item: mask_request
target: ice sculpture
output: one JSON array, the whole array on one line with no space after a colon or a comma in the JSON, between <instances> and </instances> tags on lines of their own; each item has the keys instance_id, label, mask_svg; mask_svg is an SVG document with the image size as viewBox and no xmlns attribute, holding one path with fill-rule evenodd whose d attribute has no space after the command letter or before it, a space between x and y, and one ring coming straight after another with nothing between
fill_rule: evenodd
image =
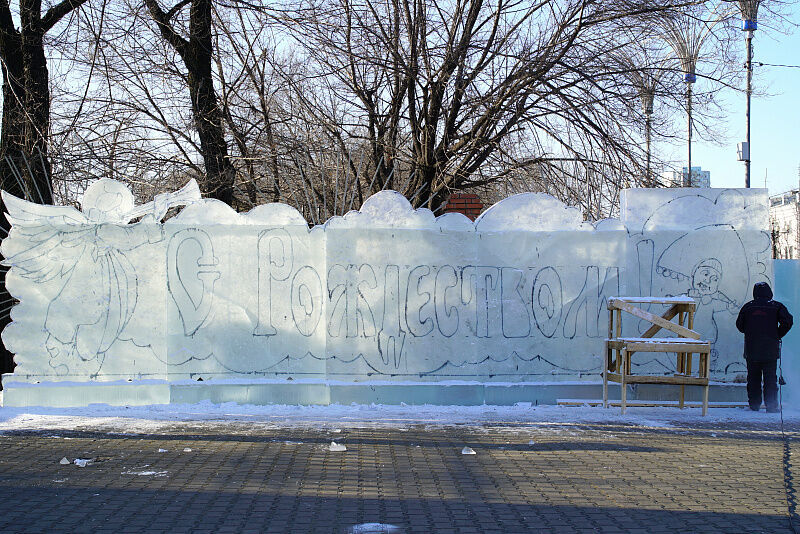
<instances>
[{"instance_id":1,"label":"ice sculpture","mask_svg":"<svg viewBox=\"0 0 800 534\"><path fill-rule=\"evenodd\" d=\"M24 303L13 313L14 324L9 328L7 348L21 354L20 369L24 374L27 365L32 365L34 374L40 374L45 361L48 368L43 375L93 377L99 373L108 354L120 339L139 344L132 338L125 339L124 335L139 302L139 273L130 258L140 247L162 242L164 229L159 223L170 207L181 206L200 200L200 191L194 179L176 193L159 194L151 203L135 207L133 194L123 183L109 179L101 179L92 183L84 193L80 212L72 207L40 205L19 199L5 192L3 198L13 230L3 244L4 264L12 268L7 279L9 291ZM25 358L34 338L41 342L34 345L39 365L29 363ZM16 327L36 323L37 328L33 333ZM132 225L126 223L141 216L142 222ZM30 297L33 316L26 315Z\"/></svg>"},{"instance_id":2,"label":"ice sculpture","mask_svg":"<svg viewBox=\"0 0 800 534\"><path fill-rule=\"evenodd\" d=\"M2 244L9 292L19 300L2 340L16 355L15 381L103 381L123 379L198 380L240 379L420 382L464 381L495 382L597 380L607 320L606 299L615 295L690 295L699 302L695 327L714 344L713 377L726 381L742 371L741 340L733 327L734 314L754 282L771 278L765 190L678 189L625 191L620 221L582 222L579 212L544 194L516 195L493 206L474 223L457 213L436 217L427 209L414 209L400 193L384 191L368 199L360 209L311 229L294 208L271 203L242 214L215 200L201 200L195 183L136 208L130 191L117 181L101 180L88 187L80 212L70 207L36 205L3 193L13 230ZM658 356L637 362L651 372L673 373L674 357ZM168 207L187 205L178 215L161 224Z\"/></svg>"}]
</instances>

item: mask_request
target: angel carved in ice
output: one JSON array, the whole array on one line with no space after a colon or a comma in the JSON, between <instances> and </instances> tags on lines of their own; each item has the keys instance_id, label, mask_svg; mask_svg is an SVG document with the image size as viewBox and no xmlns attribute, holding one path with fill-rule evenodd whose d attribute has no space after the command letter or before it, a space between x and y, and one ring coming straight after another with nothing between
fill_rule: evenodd
<instances>
[{"instance_id":1,"label":"angel carved in ice","mask_svg":"<svg viewBox=\"0 0 800 534\"><path fill-rule=\"evenodd\" d=\"M96 374L102 366L106 353L119 338L133 315L138 299L138 276L126 253L141 246L163 240L163 227L159 224L170 207L189 204L200 199L200 191L194 179L176 192L157 195L152 202L134 207L134 196L123 183L109 179L101 179L88 186L81 203L81 212L70 206L38 205L2 192L12 229L2 248L4 265L12 267L17 274L41 285L42 293L49 298L43 329L46 334L45 348L49 357L49 364L57 375L74 374ZM127 224L133 219L142 217L141 224Z\"/></svg>"}]
</instances>

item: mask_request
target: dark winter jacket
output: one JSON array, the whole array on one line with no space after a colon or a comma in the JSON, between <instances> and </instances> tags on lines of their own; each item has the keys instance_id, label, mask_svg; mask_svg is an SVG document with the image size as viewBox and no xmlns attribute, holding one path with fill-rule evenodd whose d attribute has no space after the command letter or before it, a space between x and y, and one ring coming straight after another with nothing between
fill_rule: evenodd
<instances>
[{"instance_id":1,"label":"dark winter jacket","mask_svg":"<svg viewBox=\"0 0 800 534\"><path fill-rule=\"evenodd\" d=\"M779 340L791 329L793 322L793 317L782 303L772 300L773 293L768 284L764 282L756 283L753 289L753 300L746 303L741 309L736 321L737 329L745 335L745 359L755 361L771 361L779 358Z\"/></svg>"}]
</instances>

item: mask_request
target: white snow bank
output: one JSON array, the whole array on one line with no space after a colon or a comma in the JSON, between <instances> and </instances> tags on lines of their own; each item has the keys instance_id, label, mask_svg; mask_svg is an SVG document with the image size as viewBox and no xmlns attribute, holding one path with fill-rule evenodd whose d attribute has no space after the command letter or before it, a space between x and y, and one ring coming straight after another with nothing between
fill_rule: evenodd
<instances>
[{"instance_id":1,"label":"white snow bank","mask_svg":"<svg viewBox=\"0 0 800 534\"><path fill-rule=\"evenodd\" d=\"M779 422L779 414L769 414L738 408L712 408L706 417L702 417L699 408L628 408L624 415L617 408L554 406L531 406L526 403L513 406L458 406L358 405L300 406L278 405L265 406L243 405L233 403L215 404L207 401L189 405L185 404L126 407L94 405L84 408L0 408L0 432L50 430L82 430L87 429L134 434L160 431L173 426L176 421L191 422L212 422L216 424L232 424L249 423L268 428L319 428L323 430L355 428L402 428L416 424L431 426L472 425L476 426L513 423L525 424L624 423L647 427L666 427L719 422L748 423ZM800 420L800 410L784 410L784 420Z\"/></svg>"}]
</instances>

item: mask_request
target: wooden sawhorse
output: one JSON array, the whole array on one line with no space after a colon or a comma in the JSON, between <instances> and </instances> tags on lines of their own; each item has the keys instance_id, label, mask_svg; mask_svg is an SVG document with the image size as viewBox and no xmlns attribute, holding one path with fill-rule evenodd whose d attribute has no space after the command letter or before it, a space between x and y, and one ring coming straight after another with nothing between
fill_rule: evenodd
<instances>
[{"instance_id":1,"label":"wooden sawhorse","mask_svg":"<svg viewBox=\"0 0 800 534\"><path fill-rule=\"evenodd\" d=\"M613 297L608 300L609 320L608 338L605 342L605 357L603 367L603 406L608 407L608 381L621 383L621 412L624 413L626 406L626 384L641 383L680 385L679 407L684 408L684 386L689 385L704 386L702 415L706 416L708 405L709 368L710 342L700 340L700 334L692 330L696 303L691 297L680 296L676 297ZM647 375L632 375L631 370L631 356L638 352L658 352L677 353L676 372L673 376ZM651 323L651 327L639 338L622 336L622 311ZM658 304L671 306L661 317L639 308L634 304ZM657 338L652 337L662 328L680 337ZM699 354L697 374L692 373L693 353ZM671 321L677 317L677 322Z\"/></svg>"}]
</instances>

